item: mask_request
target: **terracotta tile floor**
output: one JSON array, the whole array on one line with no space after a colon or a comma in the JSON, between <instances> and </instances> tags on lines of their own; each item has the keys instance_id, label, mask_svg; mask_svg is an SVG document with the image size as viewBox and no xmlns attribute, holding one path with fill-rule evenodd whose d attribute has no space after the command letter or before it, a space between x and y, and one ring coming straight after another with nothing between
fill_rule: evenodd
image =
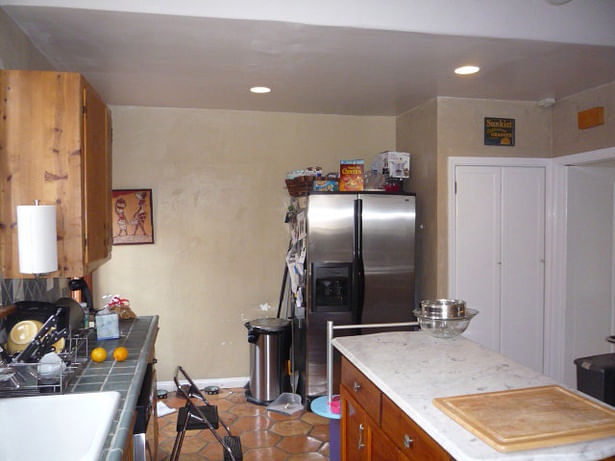
<instances>
[{"instance_id":1,"label":"terracotta tile floor","mask_svg":"<svg viewBox=\"0 0 615 461\"><path fill-rule=\"evenodd\" d=\"M328 459L328 420L313 413L301 411L291 416L287 416L266 411L265 407L248 403L245 397L243 388L221 389L218 395L206 396L211 404L218 406L220 418L230 427L232 434L240 436L243 450L243 461L322 461ZM223 461L222 447L215 439L209 430L187 431L182 448L180 461ZM159 418L159 442L158 461L168 460L176 434L177 411L169 415ZM185 401L176 397L174 392L170 392L167 399L163 400L169 407L178 408L185 405ZM226 434L221 425L219 432L221 436Z\"/></svg>"}]
</instances>

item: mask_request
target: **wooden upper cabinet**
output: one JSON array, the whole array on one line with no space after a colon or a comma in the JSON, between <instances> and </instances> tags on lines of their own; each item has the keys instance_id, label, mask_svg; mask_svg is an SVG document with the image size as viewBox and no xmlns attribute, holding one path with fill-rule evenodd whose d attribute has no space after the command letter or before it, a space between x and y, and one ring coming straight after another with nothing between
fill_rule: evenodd
<instances>
[{"instance_id":1,"label":"wooden upper cabinet","mask_svg":"<svg viewBox=\"0 0 615 461\"><path fill-rule=\"evenodd\" d=\"M57 204L58 260L58 271L48 275L52 277L84 276L110 258L111 254L111 127L109 110L95 91L79 73L28 71L0 71L0 189L0 271L4 278L20 278L28 276L19 272L17 245L16 206L32 204L37 199L43 205Z\"/></svg>"}]
</instances>

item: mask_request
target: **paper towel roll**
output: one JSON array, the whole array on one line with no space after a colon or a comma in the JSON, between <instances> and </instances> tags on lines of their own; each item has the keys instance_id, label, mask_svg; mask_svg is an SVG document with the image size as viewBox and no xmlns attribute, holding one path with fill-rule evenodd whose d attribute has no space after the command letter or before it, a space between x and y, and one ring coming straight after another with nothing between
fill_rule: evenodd
<instances>
[{"instance_id":1,"label":"paper towel roll","mask_svg":"<svg viewBox=\"0 0 615 461\"><path fill-rule=\"evenodd\" d=\"M18 248L20 272L30 274L44 274L54 272L58 270L57 255L56 205L35 205L33 206L17 206Z\"/></svg>"}]
</instances>

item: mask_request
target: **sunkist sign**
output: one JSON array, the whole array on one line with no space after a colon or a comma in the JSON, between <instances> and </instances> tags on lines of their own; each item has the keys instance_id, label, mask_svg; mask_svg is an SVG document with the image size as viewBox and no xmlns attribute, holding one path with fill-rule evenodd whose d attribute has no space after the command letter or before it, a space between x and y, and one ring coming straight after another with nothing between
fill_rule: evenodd
<instances>
[{"instance_id":1,"label":"sunkist sign","mask_svg":"<svg viewBox=\"0 0 615 461\"><path fill-rule=\"evenodd\" d=\"M507 146L515 146L515 119L486 117L484 119L484 145Z\"/></svg>"}]
</instances>

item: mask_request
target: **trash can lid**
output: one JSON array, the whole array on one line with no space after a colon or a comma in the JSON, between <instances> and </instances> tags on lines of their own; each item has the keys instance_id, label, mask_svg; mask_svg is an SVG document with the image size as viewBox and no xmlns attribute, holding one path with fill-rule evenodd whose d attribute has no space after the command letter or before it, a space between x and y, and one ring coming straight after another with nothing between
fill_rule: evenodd
<instances>
[{"instance_id":1,"label":"trash can lid","mask_svg":"<svg viewBox=\"0 0 615 461\"><path fill-rule=\"evenodd\" d=\"M573 360L576 366L588 370L594 370L598 371L605 370L611 370L615 369L615 353L607 353L598 355L579 358Z\"/></svg>"},{"instance_id":2,"label":"trash can lid","mask_svg":"<svg viewBox=\"0 0 615 461\"><path fill-rule=\"evenodd\" d=\"M290 325L290 321L286 319L274 318L264 318L250 321L245 323L245 326L249 329L256 329L262 332L269 333L274 333L281 332L287 329Z\"/></svg>"}]
</instances>

